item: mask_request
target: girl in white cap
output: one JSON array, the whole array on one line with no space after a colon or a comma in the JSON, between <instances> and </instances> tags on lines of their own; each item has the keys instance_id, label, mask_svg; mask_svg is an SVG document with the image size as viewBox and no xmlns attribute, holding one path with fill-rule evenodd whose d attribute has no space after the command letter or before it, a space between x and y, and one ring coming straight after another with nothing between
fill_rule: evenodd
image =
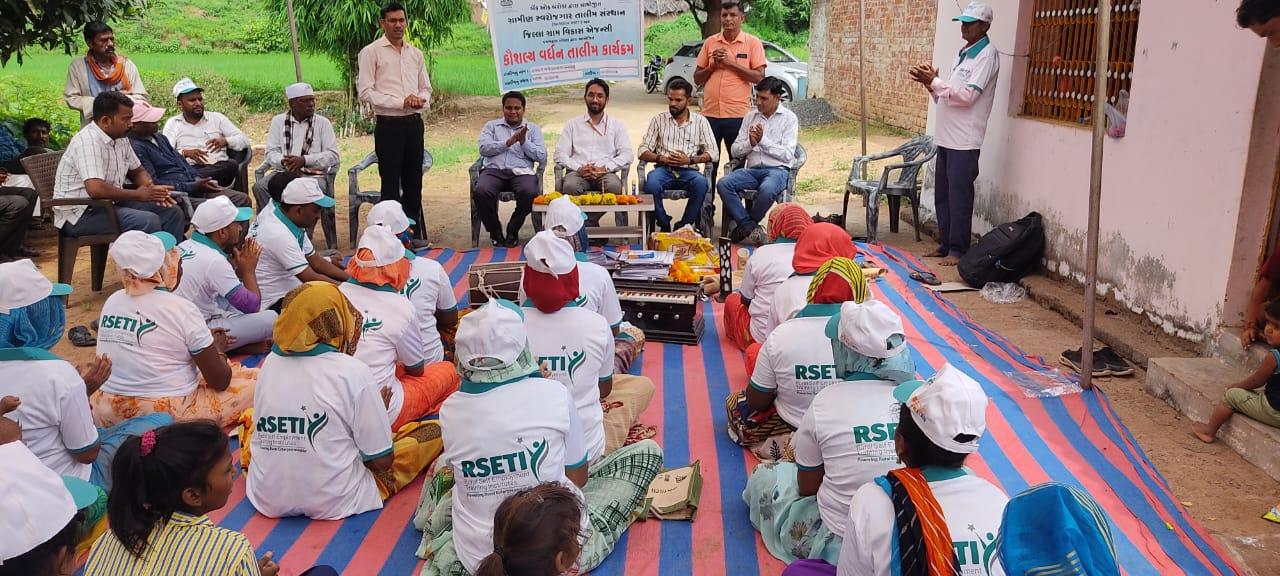
<instances>
[{"instance_id":1,"label":"girl in white cap","mask_svg":"<svg viewBox=\"0 0 1280 576\"><path fill-rule=\"evenodd\" d=\"M96 350L112 359L112 374L90 401L97 425L107 427L141 415L163 412L178 420L208 419L230 426L251 403L257 370L232 365L225 354L227 343L223 332L212 333L194 303L170 292L179 283L181 258L174 237L162 232L151 235L135 230L122 234L110 247L109 254L119 269L123 288L110 296L102 307Z\"/></svg>"},{"instance_id":2,"label":"girl in white cap","mask_svg":"<svg viewBox=\"0 0 1280 576\"><path fill-rule=\"evenodd\" d=\"M462 318L457 340L458 363L463 379L461 389L446 400L439 416L446 444L442 462L446 467L425 491L414 525L425 531L422 547L428 558L423 575L476 573L482 561L495 552L493 532L496 511L507 497L543 482L556 482L583 496L586 504L577 572L587 572L602 563L631 522L631 514L662 466L662 451L649 439L620 449L590 466L572 393L560 382L544 378L528 346L521 309L506 300L494 300Z\"/></svg>"}]
</instances>

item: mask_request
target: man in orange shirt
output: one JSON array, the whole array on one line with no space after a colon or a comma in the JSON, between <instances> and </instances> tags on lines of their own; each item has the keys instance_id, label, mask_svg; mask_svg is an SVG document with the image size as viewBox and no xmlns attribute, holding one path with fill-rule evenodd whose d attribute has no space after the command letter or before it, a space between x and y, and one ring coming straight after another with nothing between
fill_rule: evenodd
<instances>
[{"instance_id":1,"label":"man in orange shirt","mask_svg":"<svg viewBox=\"0 0 1280 576\"><path fill-rule=\"evenodd\" d=\"M702 113L710 122L718 147L723 143L728 154L732 157L731 147L739 132L743 120L750 108L752 87L764 79L767 62L763 46L759 39L743 31L744 12L737 1L727 1L722 4L721 13L722 32L705 39L697 59L693 81L704 89Z\"/></svg>"}]
</instances>

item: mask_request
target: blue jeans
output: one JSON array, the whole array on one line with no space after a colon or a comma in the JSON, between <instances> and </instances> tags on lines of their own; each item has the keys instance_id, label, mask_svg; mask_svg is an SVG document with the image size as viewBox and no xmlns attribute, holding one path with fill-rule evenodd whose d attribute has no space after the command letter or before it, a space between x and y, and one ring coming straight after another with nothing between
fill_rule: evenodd
<instances>
[{"instance_id":1,"label":"blue jeans","mask_svg":"<svg viewBox=\"0 0 1280 576\"><path fill-rule=\"evenodd\" d=\"M660 229L666 231L672 229L671 220L663 206L663 190L684 190L689 196L682 218L675 224L676 229L690 223L700 227L700 216L709 188L708 179L696 169L686 168L657 167L648 173L644 185L644 192L653 196L655 208L654 215Z\"/></svg>"},{"instance_id":2,"label":"blue jeans","mask_svg":"<svg viewBox=\"0 0 1280 576\"><path fill-rule=\"evenodd\" d=\"M979 172L980 150L954 150L938 146L935 169L935 210L938 226L940 248L950 256L959 257L965 254L970 247L972 231L972 216L975 198L975 182Z\"/></svg>"},{"instance_id":3,"label":"blue jeans","mask_svg":"<svg viewBox=\"0 0 1280 576\"><path fill-rule=\"evenodd\" d=\"M120 232L137 230L149 233L160 231L167 231L180 241L185 235L186 217L181 208L176 206L162 207L154 202L130 201L115 201L115 210ZM69 236L84 236L110 233L112 229L107 209L90 205L75 224L66 224L63 231Z\"/></svg>"},{"instance_id":4,"label":"blue jeans","mask_svg":"<svg viewBox=\"0 0 1280 576\"><path fill-rule=\"evenodd\" d=\"M90 482L109 492L111 487L111 466L116 453L123 442L131 436L140 436L144 432L175 423L172 415L165 413L153 413L126 420L110 428L98 428L99 440L99 453L92 466Z\"/></svg>"},{"instance_id":5,"label":"blue jeans","mask_svg":"<svg viewBox=\"0 0 1280 576\"><path fill-rule=\"evenodd\" d=\"M789 169L778 167L756 167L736 170L721 178L717 184L717 189L725 210L738 226L755 226L762 222L773 204L786 188L789 178ZM745 190L756 190L757 192L749 207L744 205L741 192Z\"/></svg>"}]
</instances>

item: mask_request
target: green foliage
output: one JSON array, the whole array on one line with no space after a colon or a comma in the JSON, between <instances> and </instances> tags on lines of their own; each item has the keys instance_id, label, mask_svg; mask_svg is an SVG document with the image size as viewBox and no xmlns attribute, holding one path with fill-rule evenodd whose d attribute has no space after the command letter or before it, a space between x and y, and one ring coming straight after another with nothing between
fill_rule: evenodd
<instances>
[{"instance_id":1,"label":"green foliage","mask_svg":"<svg viewBox=\"0 0 1280 576\"><path fill-rule=\"evenodd\" d=\"M289 39L287 26L282 27L282 22L273 22L254 0L150 0L140 17L113 23L120 48L124 51L142 53L188 53L207 54L220 52L253 53L283 52L289 50Z\"/></svg>"},{"instance_id":2,"label":"green foliage","mask_svg":"<svg viewBox=\"0 0 1280 576\"><path fill-rule=\"evenodd\" d=\"M487 27L468 21L452 27L453 35L439 46L436 54L477 55L491 56L492 52L491 38Z\"/></svg>"},{"instance_id":3,"label":"green foliage","mask_svg":"<svg viewBox=\"0 0 1280 576\"><path fill-rule=\"evenodd\" d=\"M442 93L470 95L499 95L495 65L492 55L459 55L449 54L437 56L431 74L434 89Z\"/></svg>"},{"instance_id":4,"label":"green foliage","mask_svg":"<svg viewBox=\"0 0 1280 576\"><path fill-rule=\"evenodd\" d=\"M673 21L656 23L645 31L645 49L646 53L669 57L685 43L702 39L699 25L691 14L685 13ZM798 34L789 33L779 28L770 27L771 20L764 18L753 9L744 27L746 31L761 38L778 44L803 60L807 60L808 54L807 46L808 38L808 29ZM757 0L757 2L778 2L781 0ZM779 23L785 22L779 15Z\"/></svg>"},{"instance_id":5,"label":"green foliage","mask_svg":"<svg viewBox=\"0 0 1280 576\"><path fill-rule=\"evenodd\" d=\"M39 85L24 80L0 81L0 123L10 127L14 135L21 136L21 126L28 118L39 117L49 121L52 127L51 140L56 147L63 148L79 128L79 114L66 106L61 97L61 92L54 92L39 89Z\"/></svg>"},{"instance_id":6,"label":"green foliage","mask_svg":"<svg viewBox=\"0 0 1280 576\"><path fill-rule=\"evenodd\" d=\"M65 0L12 0L0 3L0 66L7 65L10 59L16 56L17 62L21 64L27 51L36 46L52 49L60 48L67 53L75 51L82 43L82 32L84 24L96 20L108 21L133 14L144 5L144 0L91 0L87 1Z\"/></svg>"},{"instance_id":7,"label":"green foliage","mask_svg":"<svg viewBox=\"0 0 1280 576\"><path fill-rule=\"evenodd\" d=\"M192 78L203 90L206 109L223 113L237 124L245 120L247 116L245 104L241 96L234 91L230 82L224 77L207 68L195 67L179 72L171 70L154 70L144 77L144 83L148 84L149 100L152 104L166 108L166 118L180 112L170 88L183 76Z\"/></svg>"}]
</instances>

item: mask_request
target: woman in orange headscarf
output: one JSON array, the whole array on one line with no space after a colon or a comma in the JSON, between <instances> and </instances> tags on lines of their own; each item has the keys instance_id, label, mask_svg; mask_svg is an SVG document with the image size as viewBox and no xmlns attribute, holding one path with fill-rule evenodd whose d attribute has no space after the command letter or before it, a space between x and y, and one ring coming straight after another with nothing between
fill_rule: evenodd
<instances>
[{"instance_id":1,"label":"woman in orange headscarf","mask_svg":"<svg viewBox=\"0 0 1280 576\"><path fill-rule=\"evenodd\" d=\"M800 205L792 203L777 204L770 213L768 221L768 230L773 242L755 249L743 272L740 289L729 295L725 300L723 329L729 340L739 348L744 350L753 343L762 342L767 335L765 331L774 292L777 286L793 273L791 263L799 236L812 223L812 219Z\"/></svg>"}]
</instances>

